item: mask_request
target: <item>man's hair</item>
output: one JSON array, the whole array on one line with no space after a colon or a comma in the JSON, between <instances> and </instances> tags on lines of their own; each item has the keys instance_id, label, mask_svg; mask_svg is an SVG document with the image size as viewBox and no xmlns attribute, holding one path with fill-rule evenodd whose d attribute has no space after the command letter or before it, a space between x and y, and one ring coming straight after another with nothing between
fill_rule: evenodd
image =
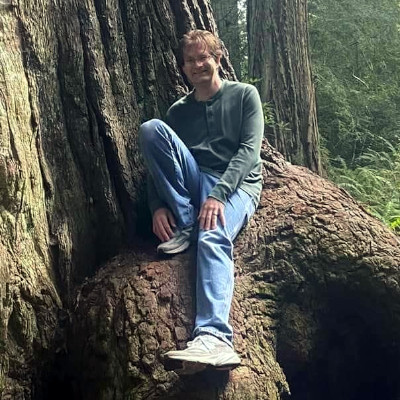
<instances>
[{"instance_id":1,"label":"man's hair","mask_svg":"<svg viewBox=\"0 0 400 400\"><path fill-rule=\"evenodd\" d=\"M193 44L202 43L207 48L209 52L213 57L215 59L223 54L221 46L221 41L212 33L208 31L204 30L191 30L185 34L179 43L178 62L181 67L184 63L183 53L185 48Z\"/></svg>"}]
</instances>

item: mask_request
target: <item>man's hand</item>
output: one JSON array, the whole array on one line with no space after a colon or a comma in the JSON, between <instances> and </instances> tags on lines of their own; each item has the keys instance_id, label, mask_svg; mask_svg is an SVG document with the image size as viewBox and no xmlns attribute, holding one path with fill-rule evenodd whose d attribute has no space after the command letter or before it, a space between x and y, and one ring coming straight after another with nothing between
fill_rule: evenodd
<instances>
[{"instance_id":1,"label":"man's hand","mask_svg":"<svg viewBox=\"0 0 400 400\"><path fill-rule=\"evenodd\" d=\"M163 207L156 210L153 215L153 233L163 242L170 240L173 236L173 230L176 226L175 220L173 215L168 208Z\"/></svg>"},{"instance_id":2,"label":"man's hand","mask_svg":"<svg viewBox=\"0 0 400 400\"><path fill-rule=\"evenodd\" d=\"M222 226L225 226L225 218L224 213L225 205L221 202L209 196L206 201L202 205L199 214L198 218L199 224L199 228L204 230L217 229L217 224L218 218L220 219Z\"/></svg>"}]
</instances>

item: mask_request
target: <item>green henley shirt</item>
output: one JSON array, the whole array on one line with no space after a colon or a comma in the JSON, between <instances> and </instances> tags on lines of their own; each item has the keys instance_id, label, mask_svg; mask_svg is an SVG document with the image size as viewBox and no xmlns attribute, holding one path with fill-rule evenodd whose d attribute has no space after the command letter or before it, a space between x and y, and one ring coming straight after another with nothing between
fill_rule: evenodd
<instances>
[{"instance_id":1,"label":"green henley shirt","mask_svg":"<svg viewBox=\"0 0 400 400\"><path fill-rule=\"evenodd\" d=\"M191 152L199 166L200 170L220 178L209 195L225 204L229 197L238 187L249 193L257 206L262 186L262 179L260 151L264 128L264 121L261 102L258 92L254 86L248 84L223 80L221 88L213 97L206 101L196 101L194 91L183 97L171 106L166 115L166 123L175 131ZM155 191L151 189L149 201L152 212L163 205Z\"/></svg>"}]
</instances>

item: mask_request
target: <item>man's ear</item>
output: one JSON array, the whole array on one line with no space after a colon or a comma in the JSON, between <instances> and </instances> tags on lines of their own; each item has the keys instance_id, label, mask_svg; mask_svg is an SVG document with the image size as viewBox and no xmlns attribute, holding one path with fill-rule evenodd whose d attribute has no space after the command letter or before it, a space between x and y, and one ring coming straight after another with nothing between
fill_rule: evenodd
<instances>
[{"instance_id":1,"label":"man's ear","mask_svg":"<svg viewBox=\"0 0 400 400\"><path fill-rule=\"evenodd\" d=\"M222 55L217 55L215 59L217 66L220 67L221 65L221 61Z\"/></svg>"}]
</instances>

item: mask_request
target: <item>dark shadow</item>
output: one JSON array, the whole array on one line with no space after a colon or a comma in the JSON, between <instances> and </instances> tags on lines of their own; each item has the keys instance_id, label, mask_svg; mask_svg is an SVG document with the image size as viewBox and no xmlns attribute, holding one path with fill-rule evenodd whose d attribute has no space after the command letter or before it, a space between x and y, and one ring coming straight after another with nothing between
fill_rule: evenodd
<instances>
[{"instance_id":1,"label":"dark shadow","mask_svg":"<svg viewBox=\"0 0 400 400\"><path fill-rule=\"evenodd\" d=\"M282 325L278 338L277 358L283 368L290 386L292 400L396 400L400 398L400 324L395 312L399 305L387 295L378 294L376 289L361 285L362 289L352 289L340 284L333 284L318 292L309 290L302 292L302 300L298 302L299 320L303 318L310 323L303 331L292 329L289 336Z\"/></svg>"}]
</instances>

